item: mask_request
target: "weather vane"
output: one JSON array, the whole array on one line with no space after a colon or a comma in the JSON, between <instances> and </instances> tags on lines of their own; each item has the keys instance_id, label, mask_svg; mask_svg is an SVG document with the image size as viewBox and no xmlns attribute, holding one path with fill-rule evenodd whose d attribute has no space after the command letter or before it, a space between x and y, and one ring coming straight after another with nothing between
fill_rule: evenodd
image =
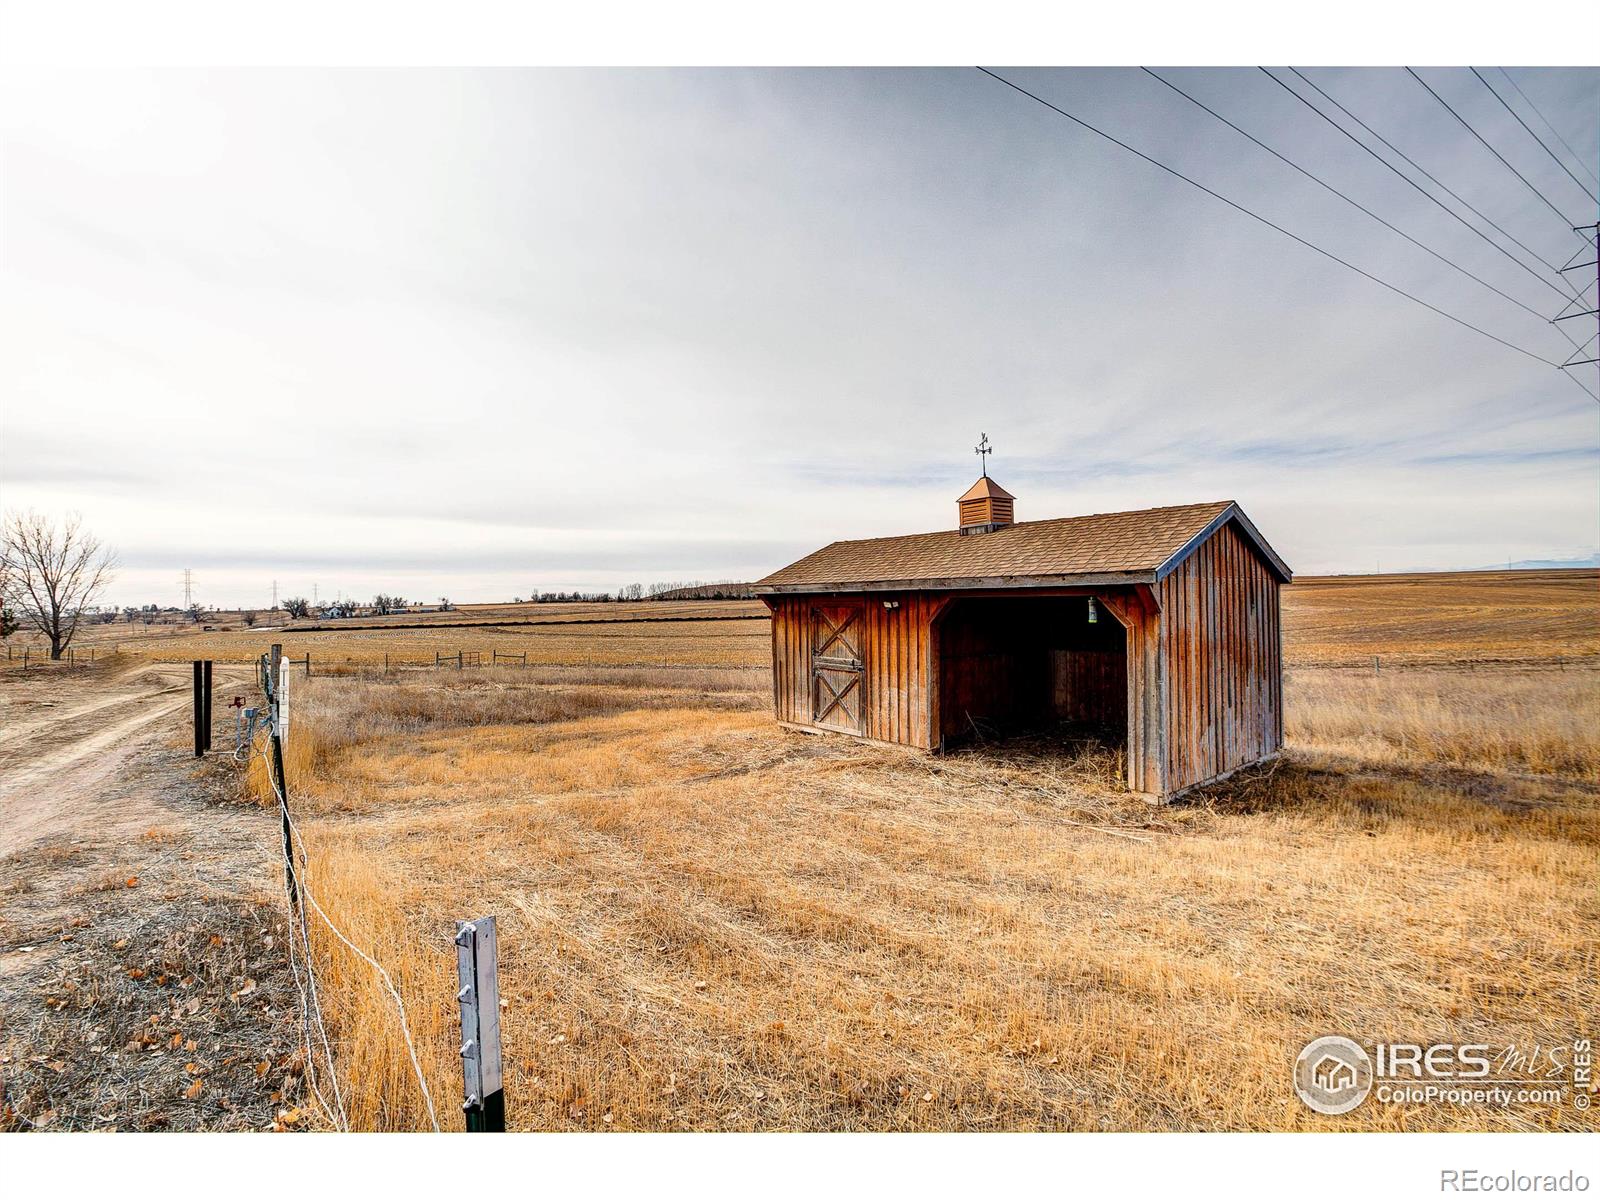
<instances>
[{"instance_id":1,"label":"weather vane","mask_svg":"<svg viewBox=\"0 0 1600 1200\"><path fill-rule=\"evenodd\" d=\"M980 458L983 478L987 478L986 463L986 456L993 452L986 433L980 433L980 441L974 451Z\"/></svg>"}]
</instances>

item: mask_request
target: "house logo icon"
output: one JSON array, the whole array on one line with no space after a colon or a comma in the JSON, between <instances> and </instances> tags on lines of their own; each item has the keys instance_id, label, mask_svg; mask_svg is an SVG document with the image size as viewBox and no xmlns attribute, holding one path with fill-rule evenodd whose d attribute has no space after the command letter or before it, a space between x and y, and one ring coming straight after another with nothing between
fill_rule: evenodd
<instances>
[{"instance_id":1,"label":"house logo icon","mask_svg":"<svg viewBox=\"0 0 1600 1200\"><path fill-rule=\"evenodd\" d=\"M1366 1052L1353 1040L1340 1036L1325 1036L1312 1041L1300 1052L1294 1067L1295 1091L1309 1108L1327 1115L1339 1115L1353 1110L1365 1100L1372 1087L1372 1065Z\"/></svg>"}]
</instances>

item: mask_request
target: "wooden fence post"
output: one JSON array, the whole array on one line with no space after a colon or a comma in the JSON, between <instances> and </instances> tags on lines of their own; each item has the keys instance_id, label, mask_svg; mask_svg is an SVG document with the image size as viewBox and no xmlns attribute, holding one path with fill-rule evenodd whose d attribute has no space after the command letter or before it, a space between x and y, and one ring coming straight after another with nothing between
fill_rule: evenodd
<instances>
[{"instance_id":1,"label":"wooden fence post","mask_svg":"<svg viewBox=\"0 0 1600 1200\"><path fill-rule=\"evenodd\" d=\"M204 703L202 689L203 670L201 660L193 660L192 669L193 729L194 755L197 759L204 754Z\"/></svg>"},{"instance_id":2,"label":"wooden fence post","mask_svg":"<svg viewBox=\"0 0 1600 1200\"><path fill-rule=\"evenodd\" d=\"M204 749L209 752L212 748L213 670L213 660L203 660L202 683L203 716L202 721L202 730Z\"/></svg>"},{"instance_id":3,"label":"wooden fence post","mask_svg":"<svg viewBox=\"0 0 1600 1200\"><path fill-rule=\"evenodd\" d=\"M495 917L491 916L458 923L456 937L462 1039L460 1051L463 1067L464 1089L463 1111L468 1132L505 1132L505 1109L502 1073Z\"/></svg>"}]
</instances>

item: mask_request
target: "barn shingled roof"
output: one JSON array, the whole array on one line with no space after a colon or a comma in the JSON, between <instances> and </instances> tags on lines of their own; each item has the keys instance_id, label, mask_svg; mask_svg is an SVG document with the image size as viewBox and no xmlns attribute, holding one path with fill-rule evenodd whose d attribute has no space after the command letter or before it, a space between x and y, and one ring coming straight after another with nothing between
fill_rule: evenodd
<instances>
[{"instance_id":1,"label":"barn shingled roof","mask_svg":"<svg viewBox=\"0 0 1600 1200\"><path fill-rule=\"evenodd\" d=\"M962 534L959 530L835 542L755 583L757 593L904 588L959 588L1157 582L1216 530L1232 521L1281 581L1288 582L1292 574L1235 503L1224 501L1017 523L982 534Z\"/></svg>"}]
</instances>

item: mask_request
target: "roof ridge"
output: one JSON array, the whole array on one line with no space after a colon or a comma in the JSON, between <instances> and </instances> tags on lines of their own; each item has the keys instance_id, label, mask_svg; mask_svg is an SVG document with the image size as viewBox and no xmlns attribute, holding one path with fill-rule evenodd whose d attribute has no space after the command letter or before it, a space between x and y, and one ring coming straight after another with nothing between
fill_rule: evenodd
<instances>
[{"instance_id":1,"label":"roof ridge","mask_svg":"<svg viewBox=\"0 0 1600 1200\"><path fill-rule=\"evenodd\" d=\"M1077 520L1150 514L1182 510L1215 507L1219 509L1238 504L1235 500L1224 499L1108 512L1078 514L1013 522L984 536L1003 533L1007 530ZM947 527L940 529L914 533L883 535L861 538L837 539L827 545L857 545L866 543L935 536L940 534L961 535L960 529Z\"/></svg>"},{"instance_id":2,"label":"roof ridge","mask_svg":"<svg viewBox=\"0 0 1600 1200\"><path fill-rule=\"evenodd\" d=\"M835 541L757 582L759 592L907 587L921 580L944 588L981 585L1030 586L1044 581L1157 582L1225 524L1233 524L1285 582L1292 576L1235 501L1223 499L1108 513L1083 514L1016 523L970 537L956 529Z\"/></svg>"}]
</instances>

